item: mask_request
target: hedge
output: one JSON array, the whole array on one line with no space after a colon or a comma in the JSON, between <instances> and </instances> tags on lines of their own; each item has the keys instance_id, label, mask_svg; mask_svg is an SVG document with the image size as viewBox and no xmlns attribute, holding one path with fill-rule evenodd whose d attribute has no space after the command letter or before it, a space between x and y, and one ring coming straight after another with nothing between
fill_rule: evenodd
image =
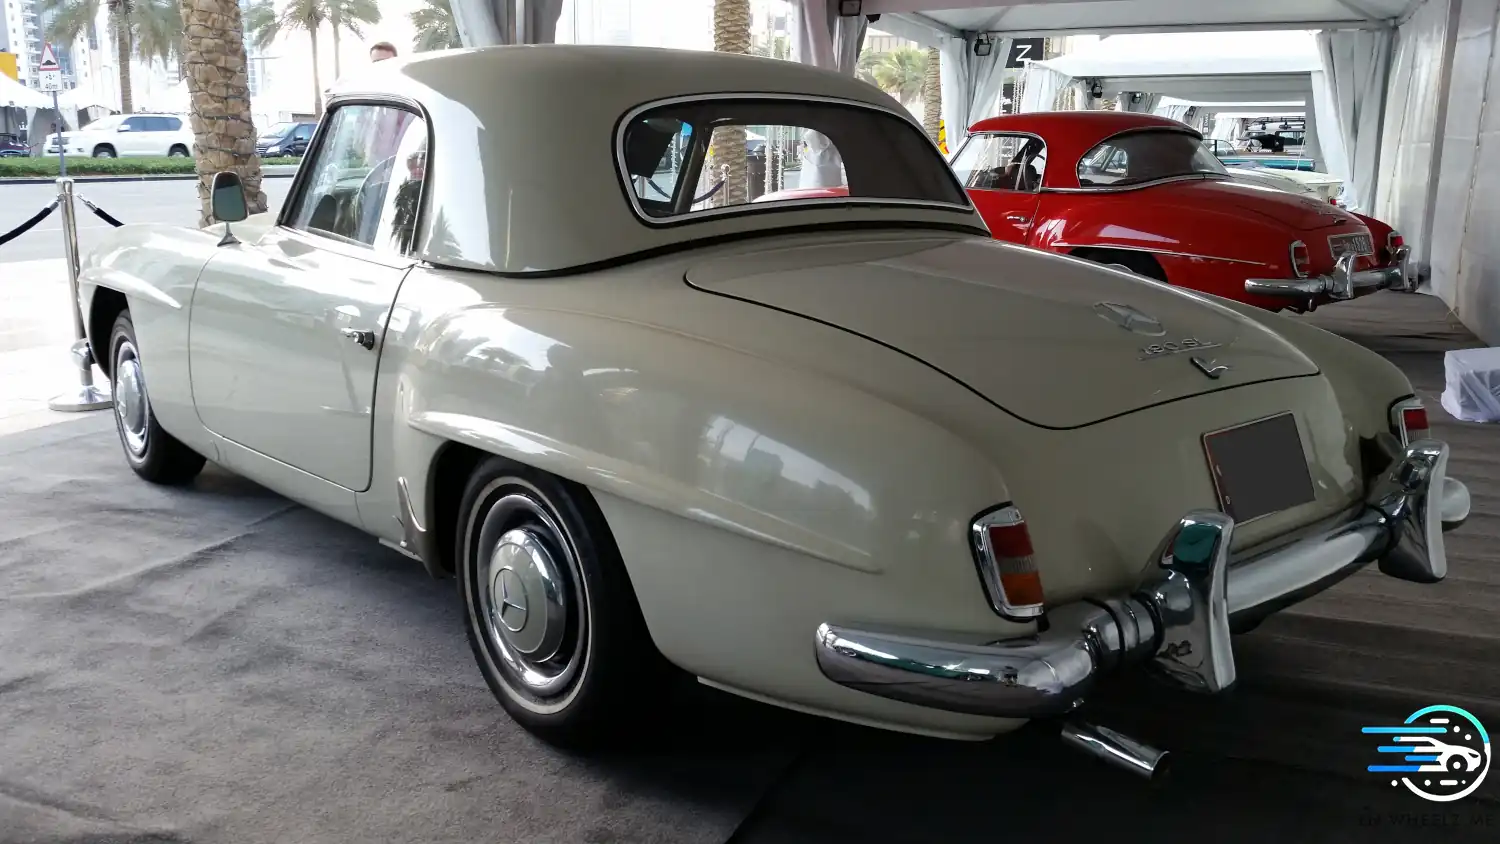
<instances>
[{"instance_id":1,"label":"hedge","mask_svg":"<svg viewBox=\"0 0 1500 844\"><path fill-rule=\"evenodd\" d=\"M159 157L97 158L68 156L67 169L69 176L113 176L191 174L195 172L196 162L192 157ZM57 177L59 173L59 162L56 155L41 157L0 157L0 178L20 178ZM297 165L301 159L293 157L261 158L262 165Z\"/></svg>"}]
</instances>

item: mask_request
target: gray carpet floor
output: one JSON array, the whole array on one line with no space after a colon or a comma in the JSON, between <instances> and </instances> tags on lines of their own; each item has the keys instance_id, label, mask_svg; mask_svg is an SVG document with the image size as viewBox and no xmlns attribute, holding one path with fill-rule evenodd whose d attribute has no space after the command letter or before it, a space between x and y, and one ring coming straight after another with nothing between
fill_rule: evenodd
<instances>
[{"instance_id":1,"label":"gray carpet floor","mask_svg":"<svg viewBox=\"0 0 1500 844\"><path fill-rule=\"evenodd\" d=\"M998 742L963 744L904 737L815 720L692 687L674 695L666 724L643 724L636 748L610 756L572 757L538 743L506 719L474 668L459 621L453 588L357 533L212 466L190 489L162 490L137 481L124 464L105 414L0 439L0 844L444 842L905 842L1161 840L1373 842L1500 841L1500 772L1477 795L1457 804L1427 804L1363 771L1370 751L1360 725L1391 722L1433 702L1465 706L1500 732L1500 427L1455 423L1437 407L1444 349L1475 344L1432 298L1384 294L1308 317L1387 354L1410 373L1431 408L1435 431L1454 445L1452 471L1472 484L1477 515L1450 540L1451 574L1442 585L1418 588L1365 572L1238 640L1242 685L1225 699L1194 699L1134 680L1116 683L1086 715L1175 751L1177 775L1166 788L1148 786L1061 747L1041 724Z\"/></svg>"}]
</instances>

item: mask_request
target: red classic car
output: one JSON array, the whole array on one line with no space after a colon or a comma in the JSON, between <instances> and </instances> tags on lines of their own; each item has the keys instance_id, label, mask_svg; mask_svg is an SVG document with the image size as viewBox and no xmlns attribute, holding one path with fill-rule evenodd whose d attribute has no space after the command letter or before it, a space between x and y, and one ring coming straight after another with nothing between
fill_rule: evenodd
<instances>
[{"instance_id":1,"label":"red classic car","mask_svg":"<svg viewBox=\"0 0 1500 844\"><path fill-rule=\"evenodd\" d=\"M1101 111L1068 111L1008 115L979 121L952 161L953 168L997 239L1104 263L1177 285L1275 310L1307 311L1327 302L1353 298L1385 288L1410 289L1415 282L1408 269L1409 250L1398 233L1380 221L1296 194L1232 180L1223 164L1203 148L1201 134L1178 121L1152 115ZM844 187L783 190L757 198L757 202L844 196Z\"/></svg>"}]
</instances>

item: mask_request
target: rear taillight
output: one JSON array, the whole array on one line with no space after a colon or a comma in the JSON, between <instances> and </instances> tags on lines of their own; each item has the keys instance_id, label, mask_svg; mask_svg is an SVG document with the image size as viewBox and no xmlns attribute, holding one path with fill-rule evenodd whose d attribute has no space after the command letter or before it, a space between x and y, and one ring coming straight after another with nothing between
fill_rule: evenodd
<instances>
[{"instance_id":1,"label":"rear taillight","mask_svg":"<svg viewBox=\"0 0 1500 844\"><path fill-rule=\"evenodd\" d=\"M1289 254L1293 271L1298 278L1307 278L1311 265L1311 260L1306 244L1300 241L1295 241L1290 245Z\"/></svg>"},{"instance_id":2,"label":"rear taillight","mask_svg":"<svg viewBox=\"0 0 1500 844\"><path fill-rule=\"evenodd\" d=\"M1395 402L1390 411L1392 432L1399 438L1403 446L1427 437L1429 433L1429 425L1425 408L1420 399L1410 398Z\"/></svg>"},{"instance_id":3,"label":"rear taillight","mask_svg":"<svg viewBox=\"0 0 1500 844\"><path fill-rule=\"evenodd\" d=\"M1040 574L1037 569L1031 539L1024 519L1016 507L1007 504L985 513L975 520L971 532L974 555L988 599L996 612L1009 619L1027 620L1039 617L1043 613L1044 597Z\"/></svg>"},{"instance_id":4,"label":"rear taillight","mask_svg":"<svg viewBox=\"0 0 1500 844\"><path fill-rule=\"evenodd\" d=\"M1385 252L1385 260L1388 262L1394 260L1396 255L1397 250L1404 246L1404 239L1398 232L1392 231L1387 234Z\"/></svg>"}]
</instances>

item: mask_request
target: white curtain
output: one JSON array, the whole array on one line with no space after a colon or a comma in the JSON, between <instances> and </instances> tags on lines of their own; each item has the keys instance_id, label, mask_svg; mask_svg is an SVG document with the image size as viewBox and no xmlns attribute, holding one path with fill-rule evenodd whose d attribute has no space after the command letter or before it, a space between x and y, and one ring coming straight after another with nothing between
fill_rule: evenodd
<instances>
[{"instance_id":1,"label":"white curtain","mask_svg":"<svg viewBox=\"0 0 1500 844\"><path fill-rule=\"evenodd\" d=\"M836 7L831 7L827 0L791 0L795 22L792 52L794 61L823 68L840 70L852 75L856 67L865 27L864 18L844 18L836 16ZM844 184L841 156L825 136L811 130L804 130L802 134L801 163L798 188L836 187Z\"/></svg>"},{"instance_id":2,"label":"white curtain","mask_svg":"<svg viewBox=\"0 0 1500 844\"><path fill-rule=\"evenodd\" d=\"M1186 122L1188 118L1188 113L1192 107L1185 104L1173 104L1164 106L1159 105L1154 108L1152 112L1153 114L1182 122Z\"/></svg>"},{"instance_id":3,"label":"white curtain","mask_svg":"<svg viewBox=\"0 0 1500 844\"><path fill-rule=\"evenodd\" d=\"M1057 98L1060 92L1073 81L1071 77L1033 61L1025 70L1023 95L1017 109L1018 113L1045 111L1054 110Z\"/></svg>"},{"instance_id":4,"label":"white curtain","mask_svg":"<svg viewBox=\"0 0 1500 844\"><path fill-rule=\"evenodd\" d=\"M1117 110L1135 113L1155 113L1160 102L1161 95L1152 93L1138 92L1121 92L1116 100ZM1139 100L1134 99L1138 94Z\"/></svg>"},{"instance_id":5,"label":"white curtain","mask_svg":"<svg viewBox=\"0 0 1500 844\"><path fill-rule=\"evenodd\" d=\"M1241 118L1214 116L1211 138L1232 142L1244 137L1243 124Z\"/></svg>"},{"instance_id":6,"label":"white curtain","mask_svg":"<svg viewBox=\"0 0 1500 844\"><path fill-rule=\"evenodd\" d=\"M978 57L973 51L974 41L963 37L944 36L941 41L940 51L943 100L943 121L946 128L949 153L955 153L967 135L968 127L979 120L996 115L1005 77L1005 61L1009 54L1011 40L1006 38L992 39L990 54Z\"/></svg>"},{"instance_id":7,"label":"white curtain","mask_svg":"<svg viewBox=\"0 0 1500 844\"><path fill-rule=\"evenodd\" d=\"M1073 103L1073 110L1097 110L1101 100L1092 96L1093 79L1086 78L1073 80L1072 85L1075 91L1075 97Z\"/></svg>"},{"instance_id":8,"label":"white curtain","mask_svg":"<svg viewBox=\"0 0 1500 844\"><path fill-rule=\"evenodd\" d=\"M1390 62L1393 36L1389 30L1320 31L1316 37L1322 73L1313 73L1313 97L1320 144L1328 172L1345 178L1345 199L1351 208L1362 210L1369 207L1375 194L1379 168L1378 153L1382 120L1382 108Z\"/></svg>"}]
</instances>

